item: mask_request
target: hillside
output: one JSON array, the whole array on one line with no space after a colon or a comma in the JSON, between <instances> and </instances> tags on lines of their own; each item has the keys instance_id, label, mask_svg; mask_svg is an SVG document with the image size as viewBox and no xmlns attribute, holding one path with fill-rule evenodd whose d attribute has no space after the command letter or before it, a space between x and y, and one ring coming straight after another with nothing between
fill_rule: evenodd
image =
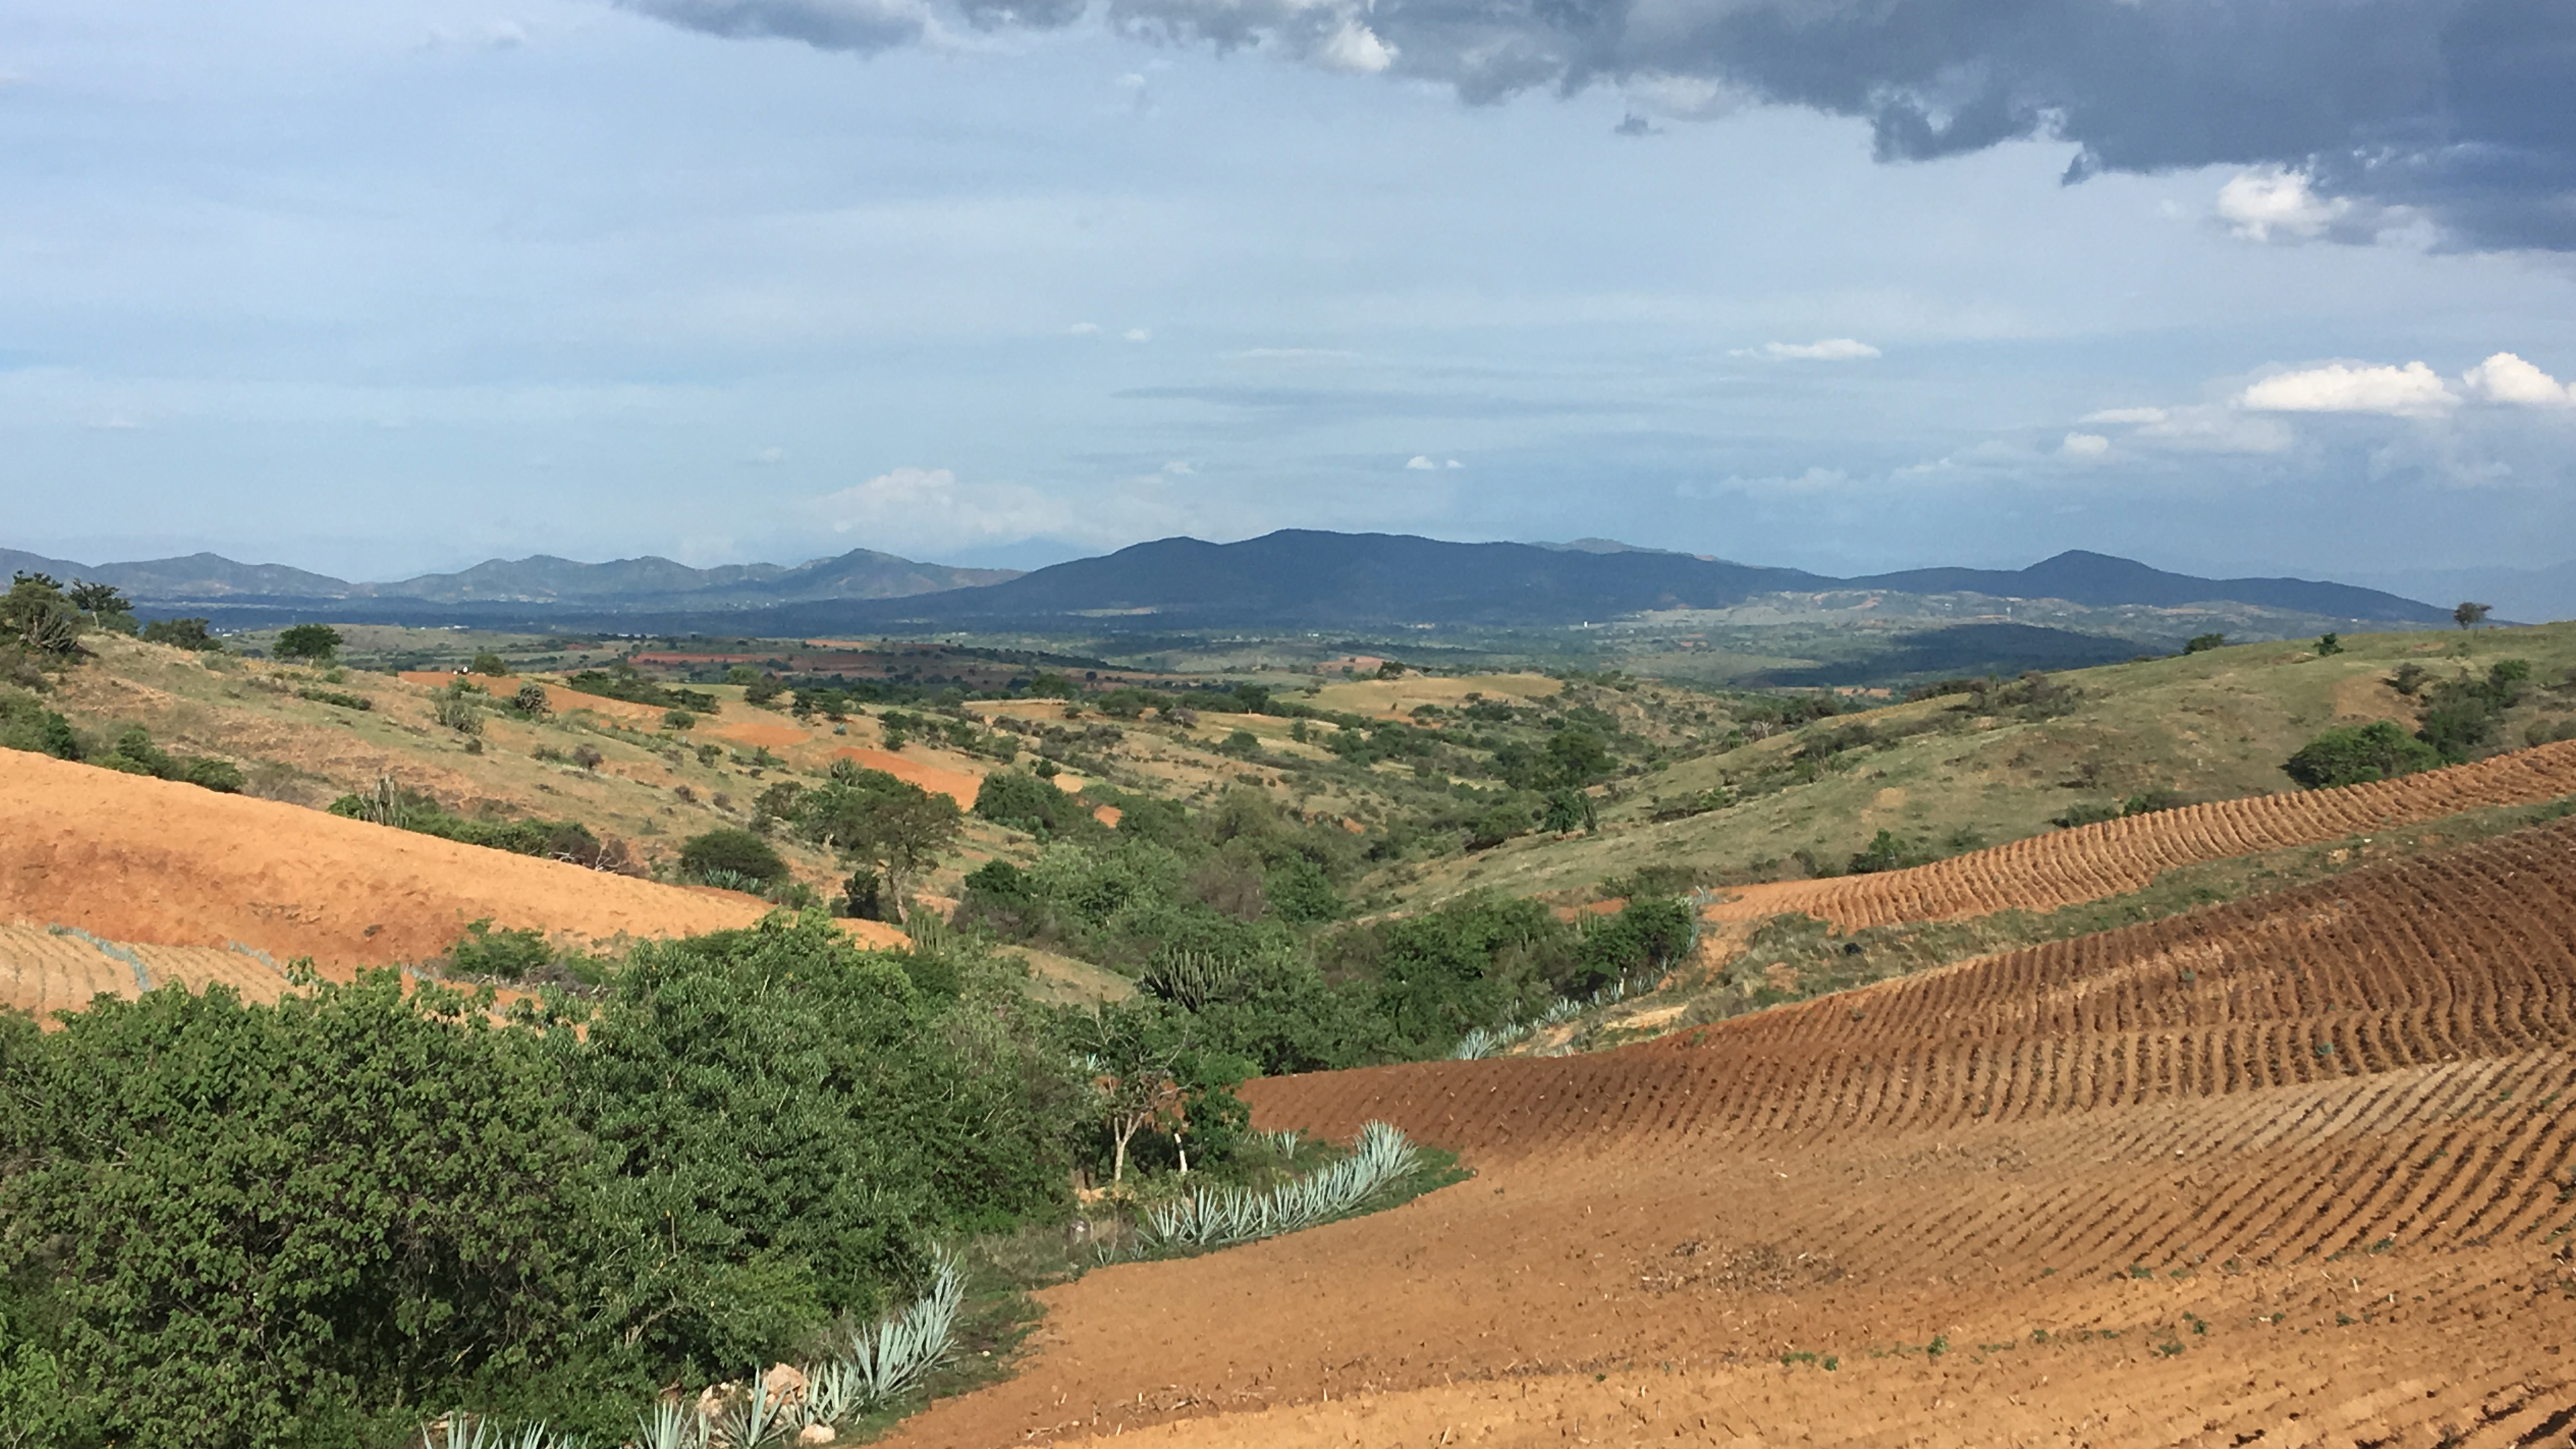
<instances>
[{"instance_id":1,"label":"hillside","mask_svg":"<svg viewBox=\"0 0 2576 1449\"><path fill-rule=\"evenodd\" d=\"M2415 664L2435 678L2482 672L2505 657L2530 661L2535 685L2502 727L2503 742L2518 743L2534 725L2553 730L2576 714L2576 624L2541 628L2347 635L2344 653L2322 657L2303 647L2256 643L2049 676L2055 693L2035 705L1963 693L1869 708L1623 775L1605 786L1598 833L1522 836L1492 850L1408 867L1394 885L1410 901L1437 900L1474 887L1521 893L1565 890L1657 865L1691 872L1710 882L1810 875L1803 858L1836 869L1887 829L1911 852L1945 855L2045 834L2076 806L2111 807L2150 791L2169 791L2187 804L2295 791L2279 766L2307 740L2328 727L2392 718L2412 727L2419 705L2385 683L2400 665ZM1651 707L1611 696L1606 707L1623 721L1639 719Z\"/></svg>"},{"instance_id":2,"label":"hillside","mask_svg":"<svg viewBox=\"0 0 2576 1449\"><path fill-rule=\"evenodd\" d=\"M2566 1263L2576 1118L2555 1107L2576 1082L2576 825L2562 824L2304 891L1974 964L1625 1051L1557 1059L1423 1064L1259 1083L1251 1093L1258 1125L1342 1134L1377 1118L1459 1151L1476 1178L1394 1211L1203 1259L1111 1268L1047 1293L1044 1337L1013 1380L932 1407L897 1434L901 1446L1122 1442L1296 1446L1348 1443L2250 1443L2294 1425L2311 1442L2539 1445L2576 1419L2576 1283Z\"/></svg>"}]
</instances>

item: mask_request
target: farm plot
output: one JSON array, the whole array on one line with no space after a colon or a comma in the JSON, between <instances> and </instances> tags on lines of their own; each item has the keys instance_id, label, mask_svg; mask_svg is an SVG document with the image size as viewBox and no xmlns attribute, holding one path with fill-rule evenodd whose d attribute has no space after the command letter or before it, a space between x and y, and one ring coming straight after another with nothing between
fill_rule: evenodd
<instances>
[{"instance_id":1,"label":"farm plot","mask_svg":"<svg viewBox=\"0 0 2576 1449\"><path fill-rule=\"evenodd\" d=\"M687 934L753 923L767 908L751 897L679 888L380 827L278 802L227 795L13 751L0 751L0 917L72 924L113 940L219 947L238 942L284 960L306 955L341 976L356 966L424 961L446 950L471 920L490 919L505 927L531 925L595 940Z\"/></svg>"},{"instance_id":2,"label":"farm plot","mask_svg":"<svg viewBox=\"0 0 2576 1449\"><path fill-rule=\"evenodd\" d=\"M2078 827L1900 871L1741 888L1706 912L1712 921L1740 921L1790 910L1808 913L1848 930L1911 921L1953 919L2011 909L2041 911L2143 889L2161 873L2178 867L2428 821L2483 807L2538 803L2576 793L2576 741L2552 744L2386 782L2208 803Z\"/></svg>"},{"instance_id":3,"label":"farm plot","mask_svg":"<svg viewBox=\"0 0 2576 1449\"><path fill-rule=\"evenodd\" d=\"M895 1440L906 1445L1065 1443L1119 1436L1169 1444L1626 1443L2562 1444L2576 1417L2576 820L2167 921L1994 957L1597 1056L1408 1065L1253 1083L1255 1124L1346 1134L1376 1118L1460 1152L1477 1177L1392 1211L1197 1260L1113 1267L1042 1295L1050 1314L1017 1378L920 1415Z\"/></svg>"}]
</instances>

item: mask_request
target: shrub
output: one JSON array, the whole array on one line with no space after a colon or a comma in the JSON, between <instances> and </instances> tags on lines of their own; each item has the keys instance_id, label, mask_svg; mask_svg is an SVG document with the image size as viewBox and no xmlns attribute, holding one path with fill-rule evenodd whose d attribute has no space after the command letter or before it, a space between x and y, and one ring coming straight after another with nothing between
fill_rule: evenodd
<instances>
[{"instance_id":1,"label":"shrub","mask_svg":"<svg viewBox=\"0 0 2576 1449\"><path fill-rule=\"evenodd\" d=\"M2465 631L2484 621L2492 611L2489 604L2464 601L2456 605L2452 615L2456 625Z\"/></svg>"},{"instance_id":2,"label":"shrub","mask_svg":"<svg viewBox=\"0 0 2576 1449\"><path fill-rule=\"evenodd\" d=\"M2321 657L2337 655L2345 651L2340 639L2339 634L2335 632L2326 632L2320 636L2314 647L2317 654Z\"/></svg>"},{"instance_id":3,"label":"shrub","mask_svg":"<svg viewBox=\"0 0 2576 1449\"><path fill-rule=\"evenodd\" d=\"M1231 732L1217 747L1220 753L1239 758L1249 758L1259 753L1261 749L1260 739L1248 730L1238 729Z\"/></svg>"},{"instance_id":4,"label":"shrub","mask_svg":"<svg viewBox=\"0 0 2576 1449\"><path fill-rule=\"evenodd\" d=\"M509 677L512 672L505 660L497 652L482 651L475 654L469 667L471 673L488 677Z\"/></svg>"},{"instance_id":5,"label":"shrub","mask_svg":"<svg viewBox=\"0 0 2576 1449\"><path fill-rule=\"evenodd\" d=\"M708 871L725 870L766 885L782 882L790 877L789 866L773 847L752 832L736 827L722 827L688 838L681 847L680 866L685 875L702 879Z\"/></svg>"},{"instance_id":6,"label":"shrub","mask_svg":"<svg viewBox=\"0 0 2576 1449\"><path fill-rule=\"evenodd\" d=\"M692 729L697 721L697 717L688 711L674 708L666 711L662 718L662 723L665 728L677 732L682 732Z\"/></svg>"},{"instance_id":7,"label":"shrub","mask_svg":"<svg viewBox=\"0 0 2576 1449\"><path fill-rule=\"evenodd\" d=\"M2531 670L2527 660L2509 659L2494 663L2485 679L2461 678L2437 682L2424 691L2425 707L2416 737L2432 747L2448 762L2463 762L2496 739L2501 730L2504 713L2520 701Z\"/></svg>"},{"instance_id":8,"label":"shrub","mask_svg":"<svg viewBox=\"0 0 2576 1449\"><path fill-rule=\"evenodd\" d=\"M3 1054L20 1165L0 1188L7 1276L34 1284L71 1394L107 1443L221 1444L358 1443L368 1406L444 1401L486 1373L511 1370L557 1350L579 1321L570 1269L587 1251L585 1150L557 1111L561 1082L545 1041L525 1032L487 1030L434 988L409 999L390 970L348 986L318 985L269 1007L246 1007L228 987L157 991L69 1016L63 1030Z\"/></svg>"},{"instance_id":9,"label":"shrub","mask_svg":"<svg viewBox=\"0 0 2576 1449\"><path fill-rule=\"evenodd\" d=\"M77 639L84 623L81 610L69 599L58 582L45 574L18 572L6 594L0 596L0 631L21 647L38 657L66 658L77 653Z\"/></svg>"},{"instance_id":10,"label":"shrub","mask_svg":"<svg viewBox=\"0 0 2576 1449\"><path fill-rule=\"evenodd\" d=\"M785 690L785 686L775 679L767 676L761 676L744 685L744 699L750 705L766 707L773 703Z\"/></svg>"},{"instance_id":11,"label":"shrub","mask_svg":"<svg viewBox=\"0 0 2576 1449\"><path fill-rule=\"evenodd\" d=\"M524 718L531 720L541 719L551 712L550 697L544 685L532 680L520 685L513 693L509 703L512 710Z\"/></svg>"},{"instance_id":12,"label":"shrub","mask_svg":"<svg viewBox=\"0 0 2576 1449\"><path fill-rule=\"evenodd\" d=\"M271 650L277 658L318 662L332 658L346 641L336 629L324 624L312 623L292 626L281 631Z\"/></svg>"},{"instance_id":13,"label":"shrub","mask_svg":"<svg viewBox=\"0 0 2576 1449\"><path fill-rule=\"evenodd\" d=\"M2440 754L2430 745L2408 736L2396 723L2383 720L2360 726L2330 729L2315 737L2284 763L2283 770L2295 781L2306 788L2326 788L2395 778L2441 764Z\"/></svg>"},{"instance_id":14,"label":"shrub","mask_svg":"<svg viewBox=\"0 0 2576 1449\"><path fill-rule=\"evenodd\" d=\"M1016 770L999 770L986 775L978 791L972 813L989 821L1043 837L1078 832L1097 822L1083 802L1034 774Z\"/></svg>"},{"instance_id":15,"label":"shrub","mask_svg":"<svg viewBox=\"0 0 2576 1449\"><path fill-rule=\"evenodd\" d=\"M1929 856L1919 848L1909 845L1888 829L1880 829L1869 844L1850 858L1847 869L1850 874L1874 873L1902 869L1925 863Z\"/></svg>"},{"instance_id":16,"label":"shrub","mask_svg":"<svg viewBox=\"0 0 2576 1449\"><path fill-rule=\"evenodd\" d=\"M317 687L306 687L296 690L296 697L356 711L372 711L372 701L366 697L342 691Z\"/></svg>"},{"instance_id":17,"label":"shrub","mask_svg":"<svg viewBox=\"0 0 2576 1449\"><path fill-rule=\"evenodd\" d=\"M494 977L515 982L553 963L556 954L541 931L533 929L495 930L489 917L472 921L450 950L449 957L452 968L461 975Z\"/></svg>"},{"instance_id":18,"label":"shrub","mask_svg":"<svg viewBox=\"0 0 2576 1449\"><path fill-rule=\"evenodd\" d=\"M2191 654L2213 650L2224 647L2227 641L2224 633L2209 633L2192 637L2185 642L2184 653Z\"/></svg>"},{"instance_id":19,"label":"shrub","mask_svg":"<svg viewBox=\"0 0 2576 1449\"><path fill-rule=\"evenodd\" d=\"M220 652L225 646L210 633L210 620L200 617L190 618L167 618L151 620L141 627L140 637L146 642L168 645L196 652Z\"/></svg>"},{"instance_id":20,"label":"shrub","mask_svg":"<svg viewBox=\"0 0 2576 1449\"><path fill-rule=\"evenodd\" d=\"M67 760L82 760L84 753L80 740L65 716L45 708L36 696L16 690L0 689L0 748L44 754Z\"/></svg>"}]
</instances>

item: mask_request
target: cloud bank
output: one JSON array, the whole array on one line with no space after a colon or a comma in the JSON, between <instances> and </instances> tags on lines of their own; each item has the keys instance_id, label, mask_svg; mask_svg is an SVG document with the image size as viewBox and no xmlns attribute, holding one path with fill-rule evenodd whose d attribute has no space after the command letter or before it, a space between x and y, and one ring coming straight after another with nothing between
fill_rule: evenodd
<instances>
[{"instance_id":1,"label":"cloud bank","mask_svg":"<svg viewBox=\"0 0 2576 1449\"><path fill-rule=\"evenodd\" d=\"M1799 106L1866 121L1881 160L1920 161L2031 137L2064 140L2081 148L2066 177L2227 165L2249 169L2220 199L2220 218L2251 240L2366 239L2390 216L2423 217L2462 247L2576 249L2576 7L2565 0L2211 0L2150 4L2106 0L1557 0L1106 0L1106 22L1129 35L1222 48L1256 48L1331 70L1436 81L1480 103L1528 91L1619 85L1653 109L1657 95L1706 97L1686 114L1717 114L1742 101ZM714 35L789 39L863 53L919 41L937 25L933 0L618 0L629 9ZM937 0L965 26L1061 28L1087 13L1082 0Z\"/></svg>"}]
</instances>

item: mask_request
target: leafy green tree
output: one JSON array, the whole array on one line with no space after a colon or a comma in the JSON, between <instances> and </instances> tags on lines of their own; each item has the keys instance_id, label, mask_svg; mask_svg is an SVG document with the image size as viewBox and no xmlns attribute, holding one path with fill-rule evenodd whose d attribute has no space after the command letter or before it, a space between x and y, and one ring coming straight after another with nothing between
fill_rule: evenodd
<instances>
[{"instance_id":1,"label":"leafy green tree","mask_svg":"<svg viewBox=\"0 0 2576 1449\"><path fill-rule=\"evenodd\" d=\"M1002 769L985 775L972 810L978 817L1043 837L1081 833L1096 822L1087 807L1073 796L1029 772Z\"/></svg>"},{"instance_id":2,"label":"leafy green tree","mask_svg":"<svg viewBox=\"0 0 2576 1449\"><path fill-rule=\"evenodd\" d=\"M2455 606L2452 616L2458 627L2464 630L2470 629L2483 622L2492 611L2489 604L2464 601Z\"/></svg>"},{"instance_id":3,"label":"leafy green tree","mask_svg":"<svg viewBox=\"0 0 2576 1449\"><path fill-rule=\"evenodd\" d=\"M93 581L75 583L66 593L67 600L74 608L89 616L90 627L129 634L137 632L137 625L132 616L133 604L113 585Z\"/></svg>"},{"instance_id":4,"label":"leafy green tree","mask_svg":"<svg viewBox=\"0 0 2576 1449\"><path fill-rule=\"evenodd\" d=\"M2441 757L2434 747L2409 736L2395 722L2383 720L2364 725L2326 730L2307 743L2284 764L2283 769L2294 781L2307 788L2327 788L2395 778L2441 764Z\"/></svg>"},{"instance_id":5,"label":"leafy green tree","mask_svg":"<svg viewBox=\"0 0 2576 1449\"><path fill-rule=\"evenodd\" d=\"M954 800L944 794L933 794L884 772L861 769L838 773L823 786L809 791L798 801L798 831L854 863L872 866L881 874L898 921L909 921L907 881L953 850L963 831L963 817Z\"/></svg>"},{"instance_id":6,"label":"leafy green tree","mask_svg":"<svg viewBox=\"0 0 2576 1449\"><path fill-rule=\"evenodd\" d=\"M310 623L291 626L281 631L271 650L280 659L324 662L334 658L346 640L335 628L324 624Z\"/></svg>"},{"instance_id":7,"label":"leafy green tree","mask_svg":"<svg viewBox=\"0 0 2576 1449\"><path fill-rule=\"evenodd\" d=\"M2520 701L2531 670L2527 660L2511 659L2496 662L2484 679L2462 678L2439 681L2424 690L2424 708L2416 737L2436 750L2446 762L2464 762L2495 741L2503 726L2505 713Z\"/></svg>"},{"instance_id":8,"label":"leafy green tree","mask_svg":"<svg viewBox=\"0 0 2576 1449\"><path fill-rule=\"evenodd\" d=\"M478 651L473 657L469 667L471 673L487 677L509 677L513 672L504 658L495 651Z\"/></svg>"},{"instance_id":9,"label":"leafy green tree","mask_svg":"<svg viewBox=\"0 0 2576 1449\"><path fill-rule=\"evenodd\" d=\"M2339 634L2335 632L2326 632L2320 636L2315 645L2315 652L2321 657L2333 656L2345 652Z\"/></svg>"},{"instance_id":10,"label":"leafy green tree","mask_svg":"<svg viewBox=\"0 0 2576 1449\"><path fill-rule=\"evenodd\" d=\"M2217 649L2226 646L2226 636L2222 633L2209 633L2192 637L2185 643L2184 654L2193 654Z\"/></svg>"},{"instance_id":11,"label":"leafy green tree","mask_svg":"<svg viewBox=\"0 0 2576 1449\"><path fill-rule=\"evenodd\" d=\"M790 867L774 848L751 831L736 827L721 827L688 838L682 845L679 858L683 874L703 880L711 871L731 872L772 886L790 879Z\"/></svg>"}]
</instances>

